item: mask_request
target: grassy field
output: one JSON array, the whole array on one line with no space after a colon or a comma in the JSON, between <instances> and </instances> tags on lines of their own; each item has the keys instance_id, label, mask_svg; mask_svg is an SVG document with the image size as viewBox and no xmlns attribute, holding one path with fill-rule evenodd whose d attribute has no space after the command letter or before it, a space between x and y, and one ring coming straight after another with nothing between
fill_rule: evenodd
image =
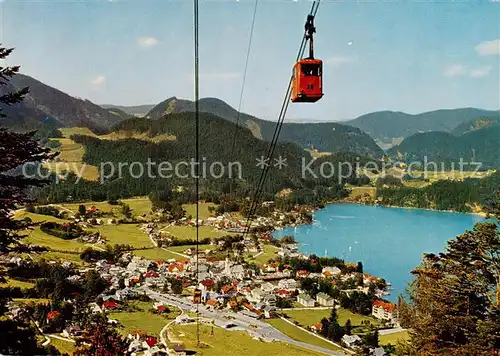
<instances>
[{"instance_id":1,"label":"grassy field","mask_svg":"<svg viewBox=\"0 0 500 356\"><path fill-rule=\"evenodd\" d=\"M28 237L23 240L25 242L58 250L83 252L82 251L89 246L86 246L85 244L77 242L76 240L65 240L45 233L41 231L39 227L35 227L32 231L29 232Z\"/></svg>"},{"instance_id":2,"label":"grassy field","mask_svg":"<svg viewBox=\"0 0 500 356\"><path fill-rule=\"evenodd\" d=\"M151 241L146 233L140 230L140 224L121 224L119 225L102 225L89 228L88 231L99 231L109 244L128 244L138 248L143 247L148 247L152 246ZM26 242L59 250L72 251L76 251L80 252L89 246L73 240L65 240L42 232L39 227L35 227L34 229L26 232L27 235ZM51 216L29 213L25 211L17 211L15 217L21 219L27 217L31 218L34 222L47 221L52 221L60 223L66 222L66 220L55 218ZM101 211L109 211L116 208L106 203L86 204L86 206L96 205ZM62 205L67 209L74 211L78 209L78 204ZM146 204L138 199L134 201L138 206ZM61 258L65 256L60 255Z\"/></svg>"},{"instance_id":3,"label":"grassy field","mask_svg":"<svg viewBox=\"0 0 500 356\"><path fill-rule=\"evenodd\" d=\"M196 245L186 245L182 246L176 246L168 247L167 249L175 252L182 253L188 249L191 248L196 248ZM201 244L200 246L199 244L199 252L201 253L205 251L206 250L214 250L218 247L214 245L205 245Z\"/></svg>"},{"instance_id":4,"label":"grassy field","mask_svg":"<svg viewBox=\"0 0 500 356\"><path fill-rule=\"evenodd\" d=\"M168 226L160 230L174 236L180 239L196 239L196 228L193 226ZM234 235L234 233L229 233L215 229L214 227L206 226L199 226L199 238L206 238L221 237L225 235Z\"/></svg>"},{"instance_id":5,"label":"grassy field","mask_svg":"<svg viewBox=\"0 0 500 356\"><path fill-rule=\"evenodd\" d=\"M176 141L176 136L167 133L150 137L146 133L128 132L113 132L109 134L97 136L99 139L106 140L118 140L134 138L135 139L149 141L153 142L172 141Z\"/></svg>"},{"instance_id":6,"label":"grassy field","mask_svg":"<svg viewBox=\"0 0 500 356\"><path fill-rule=\"evenodd\" d=\"M48 344L53 346L62 353L66 353L70 355L74 355L73 354L76 350L76 348L75 343L70 342L55 338L50 338L51 342Z\"/></svg>"},{"instance_id":7,"label":"grassy field","mask_svg":"<svg viewBox=\"0 0 500 356\"><path fill-rule=\"evenodd\" d=\"M353 186L351 187L347 187L351 190L350 194L350 198L351 197L363 196L364 194L368 194L373 198L377 197L376 196L377 189L378 188L369 186L365 187L357 187Z\"/></svg>"},{"instance_id":8,"label":"grassy field","mask_svg":"<svg viewBox=\"0 0 500 356\"><path fill-rule=\"evenodd\" d=\"M78 175L81 175L83 179L92 180L99 180L99 172L98 167L87 164L83 165L84 148L82 145L75 142L69 138L72 134L77 134L95 136L88 128L63 128L59 130L63 133L64 138L55 138L51 139L60 143L60 146L55 149L59 154L56 158L55 162L48 162L44 164L45 167L53 171L59 172L66 171L70 171Z\"/></svg>"},{"instance_id":9,"label":"grassy field","mask_svg":"<svg viewBox=\"0 0 500 356\"><path fill-rule=\"evenodd\" d=\"M308 152L309 152L312 158L318 158L326 156L329 156L333 153L329 152L321 152L316 150L306 149L304 150Z\"/></svg>"},{"instance_id":10,"label":"grassy field","mask_svg":"<svg viewBox=\"0 0 500 356\"><path fill-rule=\"evenodd\" d=\"M31 254L31 256L35 260L39 260L43 258L44 259L48 261L57 261L62 262L69 261L73 263L78 265L82 265L82 266L86 264L83 260L80 259L79 254L59 252L51 251L50 251L38 254ZM86 244L85 248L88 247Z\"/></svg>"},{"instance_id":11,"label":"grassy field","mask_svg":"<svg viewBox=\"0 0 500 356\"><path fill-rule=\"evenodd\" d=\"M151 202L148 197L134 197L136 198L124 199L120 200L128 205L129 205L132 210L132 214L135 215L141 216L145 214L147 214L151 212L152 206Z\"/></svg>"},{"instance_id":12,"label":"grassy field","mask_svg":"<svg viewBox=\"0 0 500 356\"><path fill-rule=\"evenodd\" d=\"M289 317L291 321L297 321L301 326L306 327L311 326L320 322L322 318L328 318L331 313L330 309L310 309L306 310L287 310L282 312ZM352 326L358 326L364 321L368 321L376 326L378 323L376 319L370 316L366 316L359 314L355 314L345 309L341 308L337 310L338 320L340 325L345 325L346 321L350 318Z\"/></svg>"},{"instance_id":13,"label":"grassy field","mask_svg":"<svg viewBox=\"0 0 500 356\"><path fill-rule=\"evenodd\" d=\"M439 166L436 172L433 166L429 165L427 172L416 170L411 171L412 176L417 177L423 175L427 175L427 177L431 182L445 179L462 180L465 178L483 178L493 173L494 171L475 172L469 171L464 171L462 172L458 170L441 171Z\"/></svg>"},{"instance_id":14,"label":"grassy field","mask_svg":"<svg viewBox=\"0 0 500 356\"><path fill-rule=\"evenodd\" d=\"M208 209L209 206L215 207L216 205L212 203L201 203L203 204L199 204L199 218L201 219L205 219L211 216L214 216L214 214L211 214ZM191 215L194 219L196 216L196 204L184 204L183 207L185 209L186 213L186 217L190 216Z\"/></svg>"},{"instance_id":15,"label":"grassy field","mask_svg":"<svg viewBox=\"0 0 500 356\"><path fill-rule=\"evenodd\" d=\"M239 331L229 331L216 327L213 328L215 334L211 335L211 327L203 324L200 324L200 335L201 347L197 347L196 329L196 325L173 326L172 331L173 336L184 344L186 350L195 351L196 355L205 356L236 355L269 355L292 356L303 356L324 355L320 353L314 352L284 343L274 342L269 343L256 340L250 337L247 332Z\"/></svg>"},{"instance_id":16,"label":"grassy field","mask_svg":"<svg viewBox=\"0 0 500 356\"><path fill-rule=\"evenodd\" d=\"M270 259L277 257L276 253L280 250L278 248L272 245L262 245L263 249L263 253L259 255L258 253L250 253L245 256L246 258L249 262L253 262L259 265L264 264L266 264L269 260Z\"/></svg>"},{"instance_id":17,"label":"grassy field","mask_svg":"<svg viewBox=\"0 0 500 356\"><path fill-rule=\"evenodd\" d=\"M69 138L70 136L75 134L80 135L85 135L90 136L97 137L89 128L83 127L72 127L70 128L63 128L59 129L64 137Z\"/></svg>"},{"instance_id":18,"label":"grassy field","mask_svg":"<svg viewBox=\"0 0 500 356\"><path fill-rule=\"evenodd\" d=\"M389 344L396 345L399 340L408 340L409 336L407 331L402 331L400 332L399 332L387 335L379 335L379 341L380 345L385 345Z\"/></svg>"},{"instance_id":19,"label":"grassy field","mask_svg":"<svg viewBox=\"0 0 500 356\"><path fill-rule=\"evenodd\" d=\"M15 212L14 217L15 218L20 220L25 218L29 218L34 222L39 222L48 221L60 223L64 223L66 221L52 216L26 212L25 210L19 210Z\"/></svg>"},{"instance_id":20,"label":"grassy field","mask_svg":"<svg viewBox=\"0 0 500 356\"><path fill-rule=\"evenodd\" d=\"M50 300L46 298L13 298L12 300L17 303L24 304L29 304L33 303L34 304L46 304L51 301Z\"/></svg>"},{"instance_id":21,"label":"grassy field","mask_svg":"<svg viewBox=\"0 0 500 356\"><path fill-rule=\"evenodd\" d=\"M148 247L153 246L151 241L146 233L140 229L140 225L132 224L120 224L118 225L102 225L94 227L90 230L99 231L102 237L106 239L108 244L128 244L134 247Z\"/></svg>"},{"instance_id":22,"label":"grassy field","mask_svg":"<svg viewBox=\"0 0 500 356\"><path fill-rule=\"evenodd\" d=\"M293 325L292 325L281 319L271 319L267 321L267 322L294 340L318 346L335 351L341 350L328 342L321 339L306 332Z\"/></svg>"},{"instance_id":23,"label":"grassy field","mask_svg":"<svg viewBox=\"0 0 500 356\"><path fill-rule=\"evenodd\" d=\"M119 312L113 312L109 314L109 318L117 320L124 326L119 329L122 334L126 335L135 330L143 330L155 336L158 336L161 330L169 321L174 319L180 312L174 307L169 307L171 311L165 316L154 314L149 311L153 305L153 301L149 302L140 302L136 301L129 304L136 306L136 307L141 310L132 312L127 311Z\"/></svg>"},{"instance_id":24,"label":"grassy field","mask_svg":"<svg viewBox=\"0 0 500 356\"><path fill-rule=\"evenodd\" d=\"M173 259L180 258L182 257L176 254L165 250L161 248L152 248L154 249L143 250L139 250L133 251L134 255L145 258L147 259L156 261L157 260L162 260L166 261L170 259Z\"/></svg>"},{"instance_id":25,"label":"grassy field","mask_svg":"<svg viewBox=\"0 0 500 356\"><path fill-rule=\"evenodd\" d=\"M0 283L0 287L11 287L15 288L18 287L21 289L28 289L34 287L34 283L28 282L12 279L7 278L7 282L5 283Z\"/></svg>"},{"instance_id":26,"label":"grassy field","mask_svg":"<svg viewBox=\"0 0 500 356\"><path fill-rule=\"evenodd\" d=\"M104 140L118 140L130 138L134 138L154 142L169 141L176 140L176 136L168 134L157 135L153 137L149 137L144 133L125 133L115 132L105 135L97 135L87 128L79 127L74 127L70 128L60 128L64 138L51 138L51 140L60 142L60 146L53 150L60 153L55 162L48 162L43 165L50 170L58 172L69 171L81 176L83 179L95 181L99 179L99 167L85 164L83 164L83 158L85 151L83 146L70 139L71 135L84 135L98 138Z\"/></svg>"}]
</instances>

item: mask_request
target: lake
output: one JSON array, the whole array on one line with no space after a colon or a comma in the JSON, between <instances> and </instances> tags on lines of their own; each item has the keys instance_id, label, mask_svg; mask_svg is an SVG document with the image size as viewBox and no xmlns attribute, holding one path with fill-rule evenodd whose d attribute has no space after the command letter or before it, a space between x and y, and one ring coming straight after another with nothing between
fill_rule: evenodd
<instances>
[{"instance_id":1,"label":"lake","mask_svg":"<svg viewBox=\"0 0 500 356\"><path fill-rule=\"evenodd\" d=\"M279 238L286 235L292 235L300 243L299 250L308 254L341 258L348 262L362 261L366 273L381 277L392 284L391 295L386 298L396 303L399 294L404 292L412 278L410 271L419 265L423 252L436 253L443 251L447 241L469 229L473 229L473 224L486 220L478 215L411 209L391 208L376 206L343 203L329 205L314 214L314 223L310 225L291 227L275 232L274 237Z\"/></svg>"}]
</instances>

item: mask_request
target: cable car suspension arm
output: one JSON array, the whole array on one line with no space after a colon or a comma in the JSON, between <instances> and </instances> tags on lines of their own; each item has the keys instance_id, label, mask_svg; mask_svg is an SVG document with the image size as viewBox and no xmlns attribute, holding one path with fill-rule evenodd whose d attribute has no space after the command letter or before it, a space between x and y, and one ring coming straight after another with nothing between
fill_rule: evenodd
<instances>
[{"instance_id":1,"label":"cable car suspension arm","mask_svg":"<svg viewBox=\"0 0 500 356\"><path fill-rule=\"evenodd\" d=\"M313 37L313 33L315 33L316 29L314 25L314 15L310 14L309 14L306 21L305 28L305 37L306 41L309 40L309 59L314 59Z\"/></svg>"}]
</instances>

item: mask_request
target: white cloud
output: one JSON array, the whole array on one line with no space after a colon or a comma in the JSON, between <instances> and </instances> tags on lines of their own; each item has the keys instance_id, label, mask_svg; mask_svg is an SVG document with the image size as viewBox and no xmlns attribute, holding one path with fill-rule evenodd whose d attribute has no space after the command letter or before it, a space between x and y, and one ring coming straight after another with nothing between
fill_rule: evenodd
<instances>
[{"instance_id":1,"label":"white cloud","mask_svg":"<svg viewBox=\"0 0 500 356\"><path fill-rule=\"evenodd\" d=\"M99 75L91 79L90 84L94 85L99 87L105 84L106 82L106 77L102 75Z\"/></svg>"},{"instance_id":2,"label":"white cloud","mask_svg":"<svg viewBox=\"0 0 500 356\"><path fill-rule=\"evenodd\" d=\"M141 37L137 39L137 44L142 47L147 48L153 47L157 45L158 44L158 40L156 38L152 37Z\"/></svg>"},{"instance_id":3,"label":"white cloud","mask_svg":"<svg viewBox=\"0 0 500 356\"><path fill-rule=\"evenodd\" d=\"M465 74L466 73L466 69L463 65L459 64L453 64L455 65L451 65L446 68L445 69L443 74L448 77L453 77Z\"/></svg>"},{"instance_id":4,"label":"white cloud","mask_svg":"<svg viewBox=\"0 0 500 356\"><path fill-rule=\"evenodd\" d=\"M479 78L487 76L490 72L492 68L491 66L484 66L482 67L481 67L474 69L470 72L470 76L474 78Z\"/></svg>"},{"instance_id":5,"label":"white cloud","mask_svg":"<svg viewBox=\"0 0 500 356\"><path fill-rule=\"evenodd\" d=\"M500 54L500 39L494 39L496 40L486 41L482 42L476 46L475 45L475 49L478 54L482 56L489 55L493 55Z\"/></svg>"},{"instance_id":6,"label":"white cloud","mask_svg":"<svg viewBox=\"0 0 500 356\"><path fill-rule=\"evenodd\" d=\"M345 56L334 56L330 57L325 60L325 64L328 66L334 67L334 68L347 64L355 62L357 60L355 57Z\"/></svg>"}]
</instances>

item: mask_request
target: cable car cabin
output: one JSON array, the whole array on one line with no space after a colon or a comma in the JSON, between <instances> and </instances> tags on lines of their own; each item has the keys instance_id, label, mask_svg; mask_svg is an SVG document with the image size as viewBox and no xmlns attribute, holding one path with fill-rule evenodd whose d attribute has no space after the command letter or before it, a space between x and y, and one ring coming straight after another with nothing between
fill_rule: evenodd
<instances>
[{"instance_id":1,"label":"cable car cabin","mask_svg":"<svg viewBox=\"0 0 500 356\"><path fill-rule=\"evenodd\" d=\"M292 89L291 100L293 102L315 102L322 98L323 94L322 89L322 61L318 59L306 59L298 60L293 69Z\"/></svg>"}]
</instances>

